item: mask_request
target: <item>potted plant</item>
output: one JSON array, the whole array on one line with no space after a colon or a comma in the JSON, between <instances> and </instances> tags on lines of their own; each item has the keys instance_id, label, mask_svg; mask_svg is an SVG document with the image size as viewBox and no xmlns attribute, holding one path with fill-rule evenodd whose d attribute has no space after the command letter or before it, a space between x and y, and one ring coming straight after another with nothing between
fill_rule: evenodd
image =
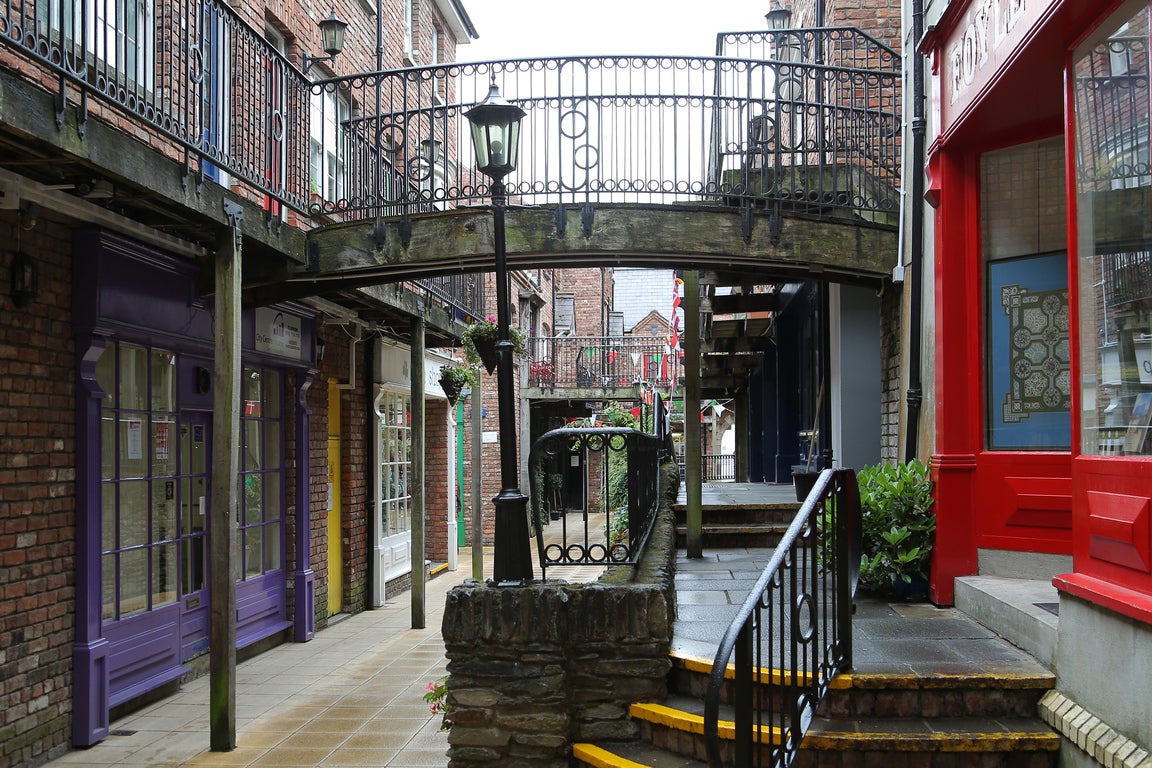
<instances>
[{"instance_id":1,"label":"potted plant","mask_svg":"<svg viewBox=\"0 0 1152 768\"><path fill-rule=\"evenodd\" d=\"M499 333L498 324L491 315L487 320L474 322L466 327L461 338L467 361L475 366L483 365L486 371L490 374L495 370L497 362L495 347ZM513 345L513 357L525 355L524 337L519 328L509 325L509 338Z\"/></svg>"},{"instance_id":2,"label":"potted plant","mask_svg":"<svg viewBox=\"0 0 1152 768\"><path fill-rule=\"evenodd\" d=\"M932 483L926 466L917 460L904 463L885 463L862 468L857 475L862 509L862 541L863 555L860 568L860 587L876 594L900 597L914 597L927 595L929 565L934 540L935 518L933 514Z\"/></svg>"},{"instance_id":3,"label":"potted plant","mask_svg":"<svg viewBox=\"0 0 1152 768\"><path fill-rule=\"evenodd\" d=\"M451 405L455 405L464 388L472 386L475 382L475 369L467 366L459 365L447 365L442 367L440 371L439 382Z\"/></svg>"}]
</instances>

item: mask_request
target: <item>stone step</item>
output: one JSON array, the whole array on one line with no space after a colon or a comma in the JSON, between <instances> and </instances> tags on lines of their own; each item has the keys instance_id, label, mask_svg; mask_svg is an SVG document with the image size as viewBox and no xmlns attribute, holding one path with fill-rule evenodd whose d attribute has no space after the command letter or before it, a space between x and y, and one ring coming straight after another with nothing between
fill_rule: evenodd
<instances>
[{"instance_id":1,"label":"stone step","mask_svg":"<svg viewBox=\"0 0 1152 768\"><path fill-rule=\"evenodd\" d=\"M1035 717L1040 697L1055 686L1055 677L1045 671L1026 672L1007 671L1003 673L932 674L928 675L843 673L832 679L819 713L834 717L857 717L880 716L902 718L990 717ZM704 698L713 660L683 654L672 654L671 690L684 696ZM780 685L783 673L775 670L760 670L760 680ZM722 702L728 703L731 686L726 684L722 692ZM733 678L733 667L728 665L726 680Z\"/></svg>"},{"instance_id":2,"label":"stone step","mask_svg":"<svg viewBox=\"0 0 1152 768\"><path fill-rule=\"evenodd\" d=\"M708 548L756 547L775 547L789 527L789 523L706 523L701 526L702 545ZM681 524L676 526L676 538L677 546L682 548L686 545L687 535L687 525Z\"/></svg>"},{"instance_id":3,"label":"stone step","mask_svg":"<svg viewBox=\"0 0 1152 768\"><path fill-rule=\"evenodd\" d=\"M877 717L873 718L828 718L819 716L814 719L793 765L797 768L831 768L843 765L865 764L865 754L873 760L883 754L885 768L902 768L906 766L938 766L942 768L965 765L978 765L982 768L1055 768L1058 763L1060 740L1058 735L1037 718L942 718L930 719Z\"/></svg>"},{"instance_id":4,"label":"stone step","mask_svg":"<svg viewBox=\"0 0 1152 768\"><path fill-rule=\"evenodd\" d=\"M657 748L644 742L604 742L596 744L584 743L573 744L572 765L590 768L706 768L706 763Z\"/></svg>"}]
</instances>

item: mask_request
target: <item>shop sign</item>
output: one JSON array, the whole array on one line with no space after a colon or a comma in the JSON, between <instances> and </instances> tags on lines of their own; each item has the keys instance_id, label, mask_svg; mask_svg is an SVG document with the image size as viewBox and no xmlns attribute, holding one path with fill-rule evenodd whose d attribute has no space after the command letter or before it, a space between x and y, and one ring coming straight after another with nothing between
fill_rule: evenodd
<instances>
[{"instance_id":1,"label":"shop sign","mask_svg":"<svg viewBox=\"0 0 1152 768\"><path fill-rule=\"evenodd\" d=\"M948 129L959 115L973 103L979 94L1022 42L1027 33L1057 0L973 0L956 27L947 38L942 48L942 75L944 94L941 126L943 131Z\"/></svg>"},{"instance_id":2,"label":"shop sign","mask_svg":"<svg viewBox=\"0 0 1152 768\"><path fill-rule=\"evenodd\" d=\"M280 311L259 307L255 311L255 330L254 349L258 351L296 360L302 359L301 340L301 318Z\"/></svg>"}]
</instances>

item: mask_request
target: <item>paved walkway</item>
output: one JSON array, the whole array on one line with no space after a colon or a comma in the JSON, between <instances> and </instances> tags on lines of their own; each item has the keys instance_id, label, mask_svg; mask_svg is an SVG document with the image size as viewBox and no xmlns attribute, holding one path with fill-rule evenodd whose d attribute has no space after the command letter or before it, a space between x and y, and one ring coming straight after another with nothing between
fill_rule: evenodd
<instances>
[{"instance_id":1,"label":"paved walkway","mask_svg":"<svg viewBox=\"0 0 1152 768\"><path fill-rule=\"evenodd\" d=\"M470 551L460 552L460 570L442 572L426 584L425 629L411 629L411 592L398 595L384 607L339 620L306 644L286 643L237 666L238 749L225 753L209 752L208 677L189 682L176 694L113 723L111 736L90 749L73 751L49 765L100 768L107 766L276 766L280 768L354 766L410 768L447 765L447 736L423 699L427 684L444 675L446 662L440 631L446 592L472 575ZM861 600L854 619L857 670L923 674L1038 669L1032 659L954 609L937 609L928 604L898 604ZM674 649L710 658L725 626L768 560L770 549L727 549L706 551L703 558L689 560L680 552L676 576L678 604ZM595 579L601 569L583 567L551 571L548 576L575 582ZM742 503L749 490L730 487L713 491L731 503ZM491 577L491 549L485 551L484 577ZM792 491L788 486L779 489L782 498Z\"/></svg>"}]
</instances>

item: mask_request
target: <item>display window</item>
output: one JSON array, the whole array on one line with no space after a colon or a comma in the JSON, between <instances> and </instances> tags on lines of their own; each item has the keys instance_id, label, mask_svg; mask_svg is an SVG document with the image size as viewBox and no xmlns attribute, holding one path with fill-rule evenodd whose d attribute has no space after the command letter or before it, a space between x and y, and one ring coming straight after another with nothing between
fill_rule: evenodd
<instances>
[{"instance_id":1,"label":"display window","mask_svg":"<svg viewBox=\"0 0 1152 768\"><path fill-rule=\"evenodd\" d=\"M1152 424L1152 233L1148 228L1152 174L1149 161L1149 134L1148 7L1144 2L1113 18L1074 52L1071 82L1074 132L1078 262L1080 397L1079 449L1084 456L1146 456L1152 453L1149 431Z\"/></svg>"}]
</instances>

